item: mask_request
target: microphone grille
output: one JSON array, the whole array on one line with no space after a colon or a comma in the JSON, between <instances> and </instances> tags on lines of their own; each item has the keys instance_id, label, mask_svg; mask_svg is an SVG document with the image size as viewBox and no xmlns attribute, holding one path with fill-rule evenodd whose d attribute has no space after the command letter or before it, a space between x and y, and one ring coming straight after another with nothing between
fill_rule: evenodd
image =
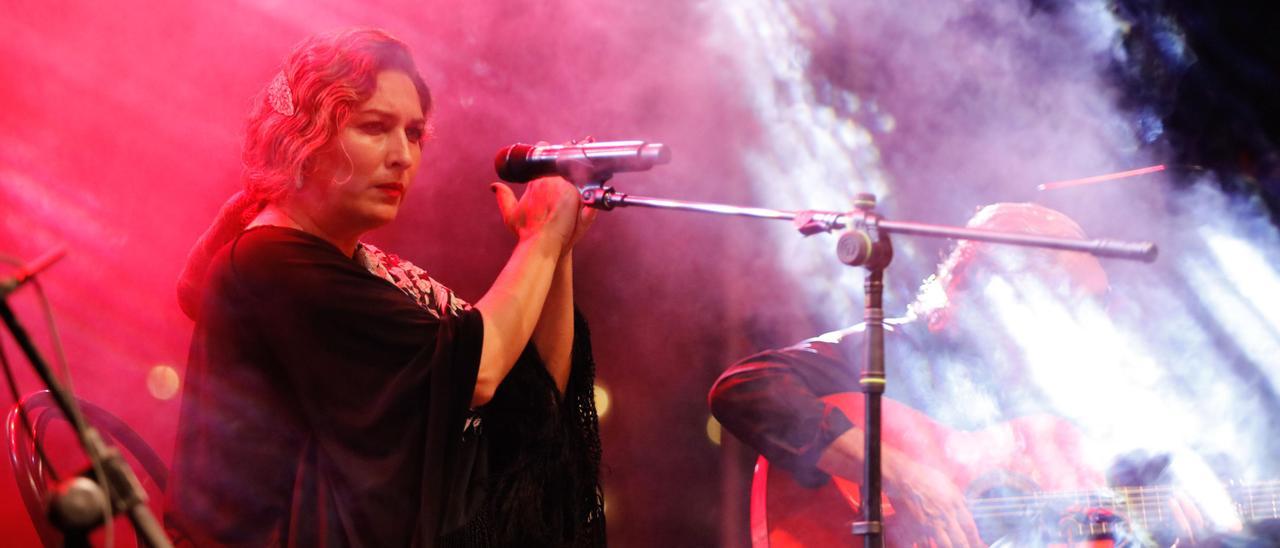
<instances>
[{"instance_id":1,"label":"microphone grille","mask_svg":"<svg viewBox=\"0 0 1280 548\"><path fill-rule=\"evenodd\" d=\"M527 144L520 143L505 147L499 151L495 158L495 169L499 178L505 181L518 183L527 182L536 177L531 174L528 159L530 153L534 147Z\"/></svg>"}]
</instances>

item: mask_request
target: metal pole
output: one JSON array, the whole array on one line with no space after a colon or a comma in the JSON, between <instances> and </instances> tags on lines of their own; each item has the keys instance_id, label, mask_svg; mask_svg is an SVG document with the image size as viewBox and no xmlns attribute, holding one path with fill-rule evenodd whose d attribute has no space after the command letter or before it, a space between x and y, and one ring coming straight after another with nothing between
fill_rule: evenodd
<instances>
[{"instance_id":1,"label":"metal pole","mask_svg":"<svg viewBox=\"0 0 1280 548\"><path fill-rule=\"evenodd\" d=\"M877 217L868 218L858 211L847 212L812 210L783 210L627 195L606 187L590 187L582 191L588 204L599 209L609 210L618 207L639 207L685 211L763 219L803 222L812 227L814 232L840 230L856 226L871 226L885 233L981 241L1029 247L1047 248L1088 253L1096 256L1148 262L1154 261L1158 254L1158 248L1154 242L1134 242L1105 239L1074 239L911 222L881 220Z\"/></svg>"}]
</instances>

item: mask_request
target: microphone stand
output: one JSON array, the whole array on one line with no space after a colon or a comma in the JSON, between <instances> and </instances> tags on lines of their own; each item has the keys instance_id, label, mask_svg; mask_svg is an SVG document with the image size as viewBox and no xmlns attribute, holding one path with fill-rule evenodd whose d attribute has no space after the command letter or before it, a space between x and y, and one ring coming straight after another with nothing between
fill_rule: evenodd
<instances>
[{"instance_id":1,"label":"microphone stand","mask_svg":"<svg viewBox=\"0 0 1280 548\"><path fill-rule=\"evenodd\" d=\"M587 206L607 211L619 207L638 207L687 211L752 218L793 221L797 230L806 236L822 232L873 228L884 234L897 234L981 241L1022 246L1083 252L1102 257L1153 262L1158 254L1157 246L1150 242L1134 242L1106 239L1074 239L911 222L889 221L874 214L875 197L868 194L858 195L870 197L872 210L867 211L857 210L845 212L814 210L783 210L628 195L600 183L591 183L580 189Z\"/></svg>"},{"instance_id":2,"label":"microphone stand","mask_svg":"<svg viewBox=\"0 0 1280 548\"><path fill-rule=\"evenodd\" d=\"M146 493L119 451L106 445L95 429L88 425L73 395L58 381L8 304L6 295L0 293L0 316L10 332L47 388L60 409L75 431L78 439L93 469L100 470L104 477L87 478L109 487L111 514L122 511L127 513L141 541L154 548L168 548L172 546L159 522L146 505ZM68 503L69 510L64 518L78 523L61 523L65 520L54 520L56 525L65 534L64 543L87 546L88 530L102 522L96 518L86 518L73 502ZM50 508L61 508L55 497L51 499ZM91 523L84 522L93 519Z\"/></svg>"},{"instance_id":3,"label":"microphone stand","mask_svg":"<svg viewBox=\"0 0 1280 548\"><path fill-rule=\"evenodd\" d=\"M1155 243L1094 239L1087 240L1031 235L989 230L884 220L875 210L876 200L873 194L858 194L854 210L846 212L807 210L795 211L706 203L627 195L605 185L607 175L586 183L580 190L587 206L607 211L619 207L641 207L687 211L763 219L790 220L803 236L845 229L838 242L837 255L846 265L866 267L864 318L867 336L864 368L859 381L865 404L864 464L862 490L862 520L852 523L851 534L863 537L866 548L884 547L884 534L881 493L881 399L886 386L885 366L883 292L883 275L892 258L891 234L973 240L1022 246L1084 252L1095 256L1153 262L1158 252Z\"/></svg>"}]
</instances>

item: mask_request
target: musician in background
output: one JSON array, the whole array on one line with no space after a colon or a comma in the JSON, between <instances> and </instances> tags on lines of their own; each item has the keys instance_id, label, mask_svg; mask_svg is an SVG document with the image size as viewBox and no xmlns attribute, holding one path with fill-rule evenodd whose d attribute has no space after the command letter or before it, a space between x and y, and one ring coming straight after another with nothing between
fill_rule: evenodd
<instances>
[{"instance_id":1,"label":"musician in background","mask_svg":"<svg viewBox=\"0 0 1280 548\"><path fill-rule=\"evenodd\" d=\"M1085 253L1029 249L961 240L922 287L905 317L886 320L887 397L919 410L949 429L970 430L988 427L1009 419L1047 412L1044 397L1030 381L1018 343L1000 332L998 297L1014 299L1021 304L1048 303L1075 309L1099 305L1108 288L1108 277L1097 260ZM822 398L836 394L859 392L858 377L864 366L863 324L810 339L792 347L762 352L734 364L717 380L709 396L712 413L723 426L805 487L822 486L832 475L856 481L863 476L864 433L838 406ZM883 488L897 520L885 524L890 545L983 545L974 520L954 479L934 464L946 455L914 455L887 444L882 449ZM1078 437L1066 422L1030 422L1049 431L1052 440L1037 447L1021 447L1038 453L1035 465L1020 469L1025 478L1049 488L1101 488L1104 478L1074 457ZM1002 203L984 207L968 222L969 227L1068 238L1086 238L1078 224L1059 212L1030 203ZM894 423L886 410L886 437ZM1018 444L1036 444L1019 438Z\"/></svg>"}]
</instances>

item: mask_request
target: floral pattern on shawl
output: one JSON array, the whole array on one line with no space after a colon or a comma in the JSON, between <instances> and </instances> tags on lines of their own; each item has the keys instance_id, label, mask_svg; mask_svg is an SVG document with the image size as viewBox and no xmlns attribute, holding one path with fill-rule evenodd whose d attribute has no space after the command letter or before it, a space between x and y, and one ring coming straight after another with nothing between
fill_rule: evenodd
<instances>
[{"instance_id":1,"label":"floral pattern on shawl","mask_svg":"<svg viewBox=\"0 0 1280 548\"><path fill-rule=\"evenodd\" d=\"M470 309L471 305L455 295L453 291L430 277L425 270L393 254L387 253L367 243L361 243L355 255L357 260L374 275L387 280L413 299L420 306L439 319L446 315L455 316L461 312Z\"/></svg>"}]
</instances>

